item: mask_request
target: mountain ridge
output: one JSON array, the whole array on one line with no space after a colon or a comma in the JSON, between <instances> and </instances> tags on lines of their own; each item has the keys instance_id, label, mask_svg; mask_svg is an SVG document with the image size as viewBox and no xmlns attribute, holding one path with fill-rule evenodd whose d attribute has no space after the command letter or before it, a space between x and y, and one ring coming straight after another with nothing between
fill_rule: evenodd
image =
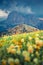
<instances>
[{"instance_id":1,"label":"mountain ridge","mask_svg":"<svg viewBox=\"0 0 43 65\"><path fill-rule=\"evenodd\" d=\"M13 28L8 30L8 33L11 34L18 34L19 32L19 34L23 33L27 33L35 31L36 31L40 30L36 28L25 24L21 24L17 26L16 26Z\"/></svg>"}]
</instances>

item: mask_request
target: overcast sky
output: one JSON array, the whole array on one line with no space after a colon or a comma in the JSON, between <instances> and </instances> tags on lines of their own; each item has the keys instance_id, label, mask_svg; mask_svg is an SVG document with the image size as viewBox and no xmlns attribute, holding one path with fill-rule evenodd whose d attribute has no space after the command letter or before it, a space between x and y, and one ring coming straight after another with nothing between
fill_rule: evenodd
<instances>
[{"instance_id":1,"label":"overcast sky","mask_svg":"<svg viewBox=\"0 0 43 65\"><path fill-rule=\"evenodd\" d=\"M40 18L43 18L43 0L0 0L0 20L1 18L6 19L7 18L10 12L15 11L25 14L32 14Z\"/></svg>"}]
</instances>

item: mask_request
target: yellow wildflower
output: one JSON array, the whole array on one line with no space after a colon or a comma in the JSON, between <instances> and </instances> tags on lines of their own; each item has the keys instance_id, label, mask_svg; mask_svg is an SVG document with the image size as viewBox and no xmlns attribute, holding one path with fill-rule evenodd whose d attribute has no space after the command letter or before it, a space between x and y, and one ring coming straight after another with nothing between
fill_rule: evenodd
<instances>
[{"instance_id":1,"label":"yellow wildflower","mask_svg":"<svg viewBox=\"0 0 43 65\"><path fill-rule=\"evenodd\" d=\"M15 54L16 53L16 49L11 49L10 53Z\"/></svg>"},{"instance_id":2,"label":"yellow wildflower","mask_svg":"<svg viewBox=\"0 0 43 65\"><path fill-rule=\"evenodd\" d=\"M38 33L34 35L37 37L40 35Z\"/></svg>"},{"instance_id":3,"label":"yellow wildflower","mask_svg":"<svg viewBox=\"0 0 43 65\"><path fill-rule=\"evenodd\" d=\"M36 45L41 47L43 45L43 41L41 40L36 40Z\"/></svg>"},{"instance_id":4,"label":"yellow wildflower","mask_svg":"<svg viewBox=\"0 0 43 65\"><path fill-rule=\"evenodd\" d=\"M32 39L32 37L29 37L30 42Z\"/></svg>"},{"instance_id":5,"label":"yellow wildflower","mask_svg":"<svg viewBox=\"0 0 43 65\"><path fill-rule=\"evenodd\" d=\"M14 39L12 39L12 42L15 44L17 41Z\"/></svg>"},{"instance_id":6,"label":"yellow wildflower","mask_svg":"<svg viewBox=\"0 0 43 65\"><path fill-rule=\"evenodd\" d=\"M19 51L20 49L19 45L16 45L15 48L17 48Z\"/></svg>"},{"instance_id":7,"label":"yellow wildflower","mask_svg":"<svg viewBox=\"0 0 43 65\"><path fill-rule=\"evenodd\" d=\"M24 42L24 39L21 39L21 42Z\"/></svg>"},{"instance_id":8,"label":"yellow wildflower","mask_svg":"<svg viewBox=\"0 0 43 65\"><path fill-rule=\"evenodd\" d=\"M22 45L19 45L20 50L22 47Z\"/></svg>"},{"instance_id":9,"label":"yellow wildflower","mask_svg":"<svg viewBox=\"0 0 43 65\"><path fill-rule=\"evenodd\" d=\"M14 54L15 52L16 54L16 49L7 48L7 52L10 53Z\"/></svg>"},{"instance_id":10,"label":"yellow wildflower","mask_svg":"<svg viewBox=\"0 0 43 65\"><path fill-rule=\"evenodd\" d=\"M20 52L22 51L18 50L15 52L19 55L22 53Z\"/></svg>"},{"instance_id":11,"label":"yellow wildflower","mask_svg":"<svg viewBox=\"0 0 43 65\"><path fill-rule=\"evenodd\" d=\"M39 56L39 52L37 50L36 52L36 56Z\"/></svg>"},{"instance_id":12,"label":"yellow wildflower","mask_svg":"<svg viewBox=\"0 0 43 65\"><path fill-rule=\"evenodd\" d=\"M40 48L40 46L34 45L33 44L33 48L37 49L38 51Z\"/></svg>"},{"instance_id":13,"label":"yellow wildflower","mask_svg":"<svg viewBox=\"0 0 43 65\"><path fill-rule=\"evenodd\" d=\"M7 47L7 52L10 53L14 54L16 51L15 47L12 43L8 49Z\"/></svg>"},{"instance_id":14,"label":"yellow wildflower","mask_svg":"<svg viewBox=\"0 0 43 65\"><path fill-rule=\"evenodd\" d=\"M33 48L36 48L37 47L34 43L33 46Z\"/></svg>"},{"instance_id":15,"label":"yellow wildflower","mask_svg":"<svg viewBox=\"0 0 43 65\"><path fill-rule=\"evenodd\" d=\"M31 46L31 45L28 41L27 46L27 47Z\"/></svg>"},{"instance_id":16,"label":"yellow wildflower","mask_svg":"<svg viewBox=\"0 0 43 65\"><path fill-rule=\"evenodd\" d=\"M31 46L29 46L28 51L29 53L33 53L33 47Z\"/></svg>"},{"instance_id":17,"label":"yellow wildflower","mask_svg":"<svg viewBox=\"0 0 43 65\"><path fill-rule=\"evenodd\" d=\"M12 58L8 58L8 64L10 65L14 65L14 59Z\"/></svg>"},{"instance_id":18,"label":"yellow wildflower","mask_svg":"<svg viewBox=\"0 0 43 65\"><path fill-rule=\"evenodd\" d=\"M29 56L29 53L27 51L23 51L22 54L24 57Z\"/></svg>"},{"instance_id":19,"label":"yellow wildflower","mask_svg":"<svg viewBox=\"0 0 43 65\"><path fill-rule=\"evenodd\" d=\"M35 41L39 40L39 38L37 37L35 37Z\"/></svg>"},{"instance_id":20,"label":"yellow wildflower","mask_svg":"<svg viewBox=\"0 0 43 65\"><path fill-rule=\"evenodd\" d=\"M13 49L15 47L14 44L11 44L9 48Z\"/></svg>"},{"instance_id":21,"label":"yellow wildflower","mask_svg":"<svg viewBox=\"0 0 43 65\"><path fill-rule=\"evenodd\" d=\"M8 62L4 59L2 59L2 65L6 65L6 62Z\"/></svg>"},{"instance_id":22,"label":"yellow wildflower","mask_svg":"<svg viewBox=\"0 0 43 65\"><path fill-rule=\"evenodd\" d=\"M30 57L26 56L25 58L24 56L24 60L29 62L30 61Z\"/></svg>"},{"instance_id":23,"label":"yellow wildflower","mask_svg":"<svg viewBox=\"0 0 43 65\"><path fill-rule=\"evenodd\" d=\"M35 34L31 37L34 38L36 37Z\"/></svg>"},{"instance_id":24,"label":"yellow wildflower","mask_svg":"<svg viewBox=\"0 0 43 65\"><path fill-rule=\"evenodd\" d=\"M16 65L19 65L20 63L19 59L17 57L14 62L15 62Z\"/></svg>"},{"instance_id":25,"label":"yellow wildflower","mask_svg":"<svg viewBox=\"0 0 43 65\"><path fill-rule=\"evenodd\" d=\"M2 47L2 45L4 44L0 43L0 47Z\"/></svg>"}]
</instances>

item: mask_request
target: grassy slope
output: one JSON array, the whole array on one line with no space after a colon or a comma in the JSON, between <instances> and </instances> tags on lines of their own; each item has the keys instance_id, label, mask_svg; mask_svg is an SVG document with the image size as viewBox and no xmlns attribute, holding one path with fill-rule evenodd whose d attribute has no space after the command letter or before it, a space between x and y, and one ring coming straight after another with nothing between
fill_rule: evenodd
<instances>
[{"instance_id":1,"label":"grassy slope","mask_svg":"<svg viewBox=\"0 0 43 65\"><path fill-rule=\"evenodd\" d=\"M0 37L0 42L4 44L6 43L10 43L13 39L17 41L20 41L23 37L24 39L30 37L34 37L34 39L37 34L41 37L42 35L43 37L43 30L40 31L38 31L29 33L17 34L9 36L6 36L6 35L2 37Z\"/></svg>"},{"instance_id":2,"label":"grassy slope","mask_svg":"<svg viewBox=\"0 0 43 65\"><path fill-rule=\"evenodd\" d=\"M9 65L15 65L13 64L17 65L42 65L43 61L43 31L36 31L38 32L27 33L14 35L9 36L5 36L1 38L0 39L0 65L6 65L6 64ZM3 52L2 53L2 51L3 51ZM8 63L9 64L7 64L7 63ZM12 63L12 64L11 64L11 63Z\"/></svg>"}]
</instances>

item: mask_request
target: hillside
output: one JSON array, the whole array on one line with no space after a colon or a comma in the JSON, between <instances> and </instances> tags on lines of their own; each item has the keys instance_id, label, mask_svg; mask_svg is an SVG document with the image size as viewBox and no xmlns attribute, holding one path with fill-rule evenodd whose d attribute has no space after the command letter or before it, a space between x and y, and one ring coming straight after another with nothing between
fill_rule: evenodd
<instances>
[{"instance_id":1,"label":"hillside","mask_svg":"<svg viewBox=\"0 0 43 65\"><path fill-rule=\"evenodd\" d=\"M43 31L40 30L40 31L29 33L20 34L8 36L1 37L0 40L0 65L43 65Z\"/></svg>"},{"instance_id":2,"label":"hillside","mask_svg":"<svg viewBox=\"0 0 43 65\"><path fill-rule=\"evenodd\" d=\"M26 33L35 31L40 30L36 28L25 24L21 24L21 25L16 26L8 30L8 33L11 34L23 33Z\"/></svg>"}]
</instances>

